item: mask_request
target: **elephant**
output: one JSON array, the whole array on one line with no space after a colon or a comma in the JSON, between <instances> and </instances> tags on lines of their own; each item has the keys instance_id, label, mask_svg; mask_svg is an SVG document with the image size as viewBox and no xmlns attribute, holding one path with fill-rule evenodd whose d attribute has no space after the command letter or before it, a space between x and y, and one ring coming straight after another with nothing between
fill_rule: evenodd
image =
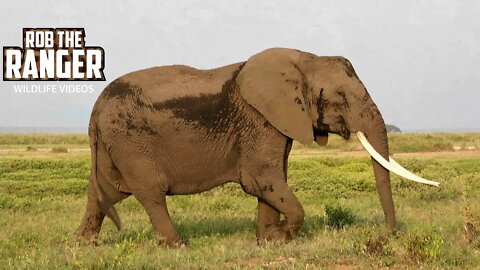
<instances>
[{"instance_id":1,"label":"elephant","mask_svg":"<svg viewBox=\"0 0 480 270\"><path fill-rule=\"evenodd\" d=\"M302 205L287 184L288 157L294 140L306 145L316 142L321 145L327 143L329 133L337 134L347 140L355 132L367 148L373 149L372 162L376 185L388 228L394 230L396 221L389 169L415 181L437 185L407 171L390 159L386 130L382 116L348 59L338 56L323 56L288 48L271 48L255 54L246 61L208 70L201 70L182 65L162 66L131 72L116 79L103 90L92 109L88 131L91 150L91 174L88 186L88 199L85 213L78 232L79 237L96 242L105 216L109 217L120 230L120 221L114 205L132 194L146 210L159 243L168 246L179 246L185 243L177 233L167 209L166 196L201 193L228 182L238 183L247 194L257 197L258 209L256 236L259 244L271 241L287 242L297 234L304 221L304 211Z\"/></svg>"}]
</instances>

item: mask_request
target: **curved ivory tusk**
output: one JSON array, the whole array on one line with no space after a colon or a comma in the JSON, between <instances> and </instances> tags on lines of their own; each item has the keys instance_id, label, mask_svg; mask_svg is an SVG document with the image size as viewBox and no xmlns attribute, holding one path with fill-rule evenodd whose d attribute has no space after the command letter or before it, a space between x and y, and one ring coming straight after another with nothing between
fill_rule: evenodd
<instances>
[{"instance_id":1,"label":"curved ivory tusk","mask_svg":"<svg viewBox=\"0 0 480 270\"><path fill-rule=\"evenodd\" d=\"M405 168L403 167L390 156L389 158L389 162L403 172L410 175L412 177L419 177L413 173L409 171ZM437 184L438 187L438 183L436 182L431 181L432 182ZM431 180L428 180L420 177L421 179L423 179L429 181Z\"/></svg>"},{"instance_id":2,"label":"curved ivory tusk","mask_svg":"<svg viewBox=\"0 0 480 270\"><path fill-rule=\"evenodd\" d=\"M395 173L409 180L429 185L435 186L439 186L440 183L429 180L423 178L412 173L404 168L396 162L390 157L391 162L388 161L381 156L373 147L369 142L366 137L364 133L360 131L357 131L356 134L364 148L368 151L370 155L386 169Z\"/></svg>"}]
</instances>

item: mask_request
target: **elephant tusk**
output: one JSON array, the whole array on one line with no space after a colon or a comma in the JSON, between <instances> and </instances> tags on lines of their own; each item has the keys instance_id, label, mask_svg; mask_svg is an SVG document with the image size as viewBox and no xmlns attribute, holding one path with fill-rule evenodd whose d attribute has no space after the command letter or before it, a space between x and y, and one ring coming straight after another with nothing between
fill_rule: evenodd
<instances>
[{"instance_id":1,"label":"elephant tusk","mask_svg":"<svg viewBox=\"0 0 480 270\"><path fill-rule=\"evenodd\" d=\"M360 141L363 146L371 156L385 168L390 171L395 173L409 180L421 183L438 187L439 183L421 177L416 175L404 168L395 161L389 156L390 161L388 161L381 156L373 147L369 142L364 133L360 131L357 131L356 134Z\"/></svg>"},{"instance_id":2,"label":"elephant tusk","mask_svg":"<svg viewBox=\"0 0 480 270\"><path fill-rule=\"evenodd\" d=\"M401 171L409 175L411 176L409 177L419 178L420 181L416 181L418 182L428 184L428 185L439 186L439 183L420 177L409 171L405 168L403 167L390 156L389 158L389 162L393 165L395 166Z\"/></svg>"}]
</instances>

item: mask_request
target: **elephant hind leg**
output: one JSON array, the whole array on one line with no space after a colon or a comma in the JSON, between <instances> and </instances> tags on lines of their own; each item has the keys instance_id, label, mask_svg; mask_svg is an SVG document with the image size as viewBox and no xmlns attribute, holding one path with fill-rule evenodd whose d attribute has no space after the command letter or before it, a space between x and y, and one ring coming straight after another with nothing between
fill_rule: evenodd
<instances>
[{"instance_id":1,"label":"elephant hind leg","mask_svg":"<svg viewBox=\"0 0 480 270\"><path fill-rule=\"evenodd\" d=\"M151 222L157 238L160 244L165 246L172 247L178 247L184 245L184 242L178 234L174 226L168 211L166 203L166 195L145 194L145 192L148 193L150 192L145 190L143 194L134 191L133 195L137 198L137 199L145 208Z\"/></svg>"},{"instance_id":2,"label":"elephant hind leg","mask_svg":"<svg viewBox=\"0 0 480 270\"><path fill-rule=\"evenodd\" d=\"M100 206L96 190L91 181L88 186L88 195L87 208L77 233L78 239L83 239L96 244L105 215ZM129 194L124 193L116 191L111 186L106 188L106 185L102 185L102 188L109 191L109 205L107 205L108 208L113 207L113 205L129 196Z\"/></svg>"},{"instance_id":3,"label":"elephant hind leg","mask_svg":"<svg viewBox=\"0 0 480 270\"><path fill-rule=\"evenodd\" d=\"M91 177L88 187L88 196L87 207L81 224L77 233L80 239L84 239L96 243L105 215L105 208L114 213L113 205L126 198L130 195L129 193L120 191L121 186L117 184L122 180L122 177L116 168L111 159L105 146L100 137L99 137L97 142L96 153L96 175L95 175L98 186L95 183ZM101 205L98 192L101 190L103 199Z\"/></svg>"},{"instance_id":4,"label":"elephant hind leg","mask_svg":"<svg viewBox=\"0 0 480 270\"><path fill-rule=\"evenodd\" d=\"M140 202L145 209L148 215L157 238L158 238L160 244L170 247L178 247L185 244L177 233L168 211L166 201L166 196L168 189L166 177L153 163L146 158L139 158L136 162L136 164L141 164L141 166L132 166L122 172L126 183L129 183L129 188L134 197Z\"/></svg>"}]
</instances>

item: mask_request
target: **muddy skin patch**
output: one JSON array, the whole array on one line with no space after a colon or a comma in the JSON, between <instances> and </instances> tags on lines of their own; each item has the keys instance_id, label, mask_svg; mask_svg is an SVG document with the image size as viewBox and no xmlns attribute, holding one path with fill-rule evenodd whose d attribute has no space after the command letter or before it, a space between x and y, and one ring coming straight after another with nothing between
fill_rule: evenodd
<instances>
[{"instance_id":1,"label":"muddy skin patch","mask_svg":"<svg viewBox=\"0 0 480 270\"><path fill-rule=\"evenodd\" d=\"M271 185L267 186L265 186L263 187L263 191L267 191L274 192L273 186Z\"/></svg>"},{"instance_id":2,"label":"muddy skin patch","mask_svg":"<svg viewBox=\"0 0 480 270\"><path fill-rule=\"evenodd\" d=\"M111 124L116 125L120 123L118 119L116 118L112 118L110 122Z\"/></svg>"},{"instance_id":3,"label":"muddy skin patch","mask_svg":"<svg viewBox=\"0 0 480 270\"><path fill-rule=\"evenodd\" d=\"M135 124L134 126L132 119L127 119L125 123L126 123L126 128L131 131L134 130L138 129L137 128Z\"/></svg>"},{"instance_id":4,"label":"muddy skin patch","mask_svg":"<svg viewBox=\"0 0 480 270\"><path fill-rule=\"evenodd\" d=\"M134 101L135 104L139 107L148 107L150 106L146 104L139 96L135 96Z\"/></svg>"},{"instance_id":5,"label":"muddy skin patch","mask_svg":"<svg viewBox=\"0 0 480 270\"><path fill-rule=\"evenodd\" d=\"M366 118L369 120L373 120L380 116L381 118L381 114L376 106L377 105L368 105L370 106L365 106L363 110L362 110L360 114L365 118Z\"/></svg>"},{"instance_id":6,"label":"muddy skin patch","mask_svg":"<svg viewBox=\"0 0 480 270\"><path fill-rule=\"evenodd\" d=\"M373 102L367 90L364 88L365 93L362 98L362 102L363 102L361 111L360 112L360 117L365 118L369 120L373 120L377 117L380 116L381 118L381 114L377 107Z\"/></svg>"},{"instance_id":7,"label":"muddy skin patch","mask_svg":"<svg viewBox=\"0 0 480 270\"><path fill-rule=\"evenodd\" d=\"M106 98L107 99L115 98L117 97L123 99L124 99L128 96L132 96L137 95L140 90L141 92L141 89L131 84L120 79L117 79L111 83L105 88Z\"/></svg>"},{"instance_id":8,"label":"muddy skin patch","mask_svg":"<svg viewBox=\"0 0 480 270\"><path fill-rule=\"evenodd\" d=\"M224 132L228 129L237 109L235 104L232 101L232 97L237 87L236 78L243 67L245 63L244 63L232 74L232 78L228 80L223 84L221 93L215 94L202 94L199 96L193 97L187 96L173 99L162 102L153 103L151 110L161 111L168 110L173 112L174 116L182 119L188 122L197 124L201 127L205 127L208 131Z\"/></svg>"},{"instance_id":9,"label":"muddy skin patch","mask_svg":"<svg viewBox=\"0 0 480 270\"><path fill-rule=\"evenodd\" d=\"M328 132L330 132L336 134L340 136L346 140L349 140L351 135L350 131L347 126L347 124L343 117L344 116L337 116L335 122L332 127L330 125L322 124L318 123L319 127L320 125L324 126L320 129L315 131L317 132L321 135L326 133L328 136Z\"/></svg>"},{"instance_id":10,"label":"muddy skin patch","mask_svg":"<svg viewBox=\"0 0 480 270\"><path fill-rule=\"evenodd\" d=\"M365 93L362 99L365 103L366 102L370 99L370 96L365 88L364 89Z\"/></svg>"},{"instance_id":11,"label":"muddy skin patch","mask_svg":"<svg viewBox=\"0 0 480 270\"><path fill-rule=\"evenodd\" d=\"M154 135L158 135L157 132L150 127L144 119L142 123L137 123L133 121L132 120L131 118L127 118L125 121L126 127L128 131L131 131L141 133L145 133L154 136Z\"/></svg>"},{"instance_id":12,"label":"muddy skin patch","mask_svg":"<svg viewBox=\"0 0 480 270\"><path fill-rule=\"evenodd\" d=\"M141 119L143 118L138 119L130 113L125 113L120 111L116 115L116 117L112 117L111 123L119 127L115 130L126 130L127 134L130 135L134 133L146 134L154 136L159 134L147 123L146 119Z\"/></svg>"},{"instance_id":13,"label":"muddy skin patch","mask_svg":"<svg viewBox=\"0 0 480 270\"><path fill-rule=\"evenodd\" d=\"M352 65L347 61L346 60L345 67L345 71L348 77L353 77L357 79L358 81L359 79Z\"/></svg>"},{"instance_id":14,"label":"muddy skin patch","mask_svg":"<svg viewBox=\"0 0 480 270\"><path fill-rule=\"evenodd\" d=\"M336 130L331 130L331 127L323 122L324 120L324 115L325 111L329 105L329 102L324 96L325 89L321 88L319 96L317 100L317 108L319 116L317 120L317 125L318 129L314 130L314 136L316 132L321 133L326 132L328 135L328 132L334 133L339 135L347 141L350 137L350 132L344 119L341 115L337 117L337 119L334 124L334 129ZM344 100L348 104L345 95L342 91L337 92ZM349 105L342 104L341 106L349 106ZM339 129L336 128L338 125Z\"/></svg>"},{"instance_id":15,"label":"muddy skin patch","mask_svg":"<svg viewBox=\"0 0 480 270\"><path fill-rule=\"evenodd\" d=\"M373 107L367 104L371 103L368 101L371 101L371 98L368 92L365 87L363 88L365 93L362 98L362 103L363 101L362 108L363 108L360 112L360 116L361 118L365 118L371 120L373 120L376 114L372 111Z\"/></svg>"},{"instance_id":16,"label":"muddy skin patch","mask_svg":"<svg viewBox=\"0 0 480 270\"><path fill-rule=\"evenodd\" d=\"M299 97L295 97L294 101L298 104L301 105L302 103L302 102Z\"/></svg>"},{"instance_id":17,"label":"muddy skin patch","mask_svg":"<svg viewBox=\"0 0 480 270\"><path fill-rule=\"evenodd\" d=\"M343 90L338 90L337 93L341 97L343 101L342 106L348 111L350 111L350 106L345 94Z\"/></svg>"},{"instance_id":18,"label":"muddy skin patch","mask_svg":"<svg viewBox=\"0 0 480 270\"><path fill-rule=\"evenodd\" d=\"M359 79L351 63L346 59L342 57L336 57L333 59L335 62L339 62L344 66L344 70L347 76L351 78L353 77L359 80Z\"/></svg>"},{"instance_id":19,"label":"muddy skin patch","mask_svg":"<svg viewBox=\"0 0 480 270\"><path fill-rule=\"evenodd\" d=\"M340 126L340 131L338 132L333 132L341 136L346 140L349 140L351 134L343 117L344 116L339 116L337 122Z\"/></svg>"},{"instance_id":20,"label":"muddy skin patch","mask_svg":"<svg viewBox=\"0 0 480 270\"><path fill-rule=\"evenodd\" d=\"M285 79L285 82L288 83L292 83L296 85L298 84L298 80L290 79Z\"/></svg>"},{"instance_id":21,"label":"muddy skin patch","mask_svg":"<svg viewBox=\"0 0 480 270\"><path fill-rule=\"evenodd\" d=\"M329 126L323 123L324 119L324 114L325 110L329 103L324 97L324 88L321 88L319 98L318 96L317 103L317 111L319 116L317 120L317 126L319 130L323 130L327 131L329 130Z\"/></svg>"},{"instance_id":22,"label":"muddy skin patch","mask_svg":"<svg viewBox=\"0 0 480 270\"><path fill-rule=\"evenodd\" d=\"M294 67L300 74L301 75L302 85L301 83L302 89L302 94L307 108L310 108L311 104L311 101L309 97L309 93L308 89L309 87L307 78L303 71L295 64Z\"/></svg>"}]
</instances>

